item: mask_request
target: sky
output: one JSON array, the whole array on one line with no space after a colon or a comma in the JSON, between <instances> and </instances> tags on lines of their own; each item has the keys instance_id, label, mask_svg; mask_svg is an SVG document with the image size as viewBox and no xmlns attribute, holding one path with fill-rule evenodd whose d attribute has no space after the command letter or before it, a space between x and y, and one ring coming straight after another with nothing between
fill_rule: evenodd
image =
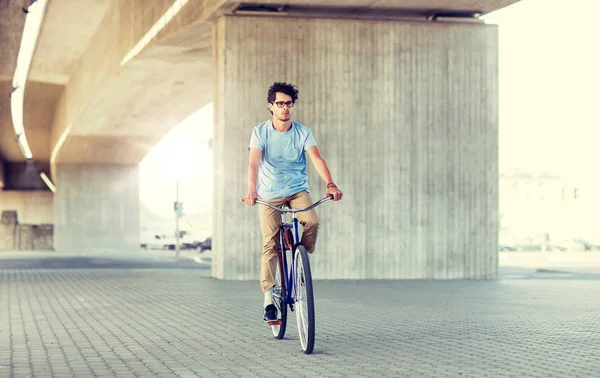
<instances>
[{"instance_id":1,"label":"sky","mask_svg":"<svg viewBox=\"0 0 600 378\"><path fill-rule=\"evenodd\" d=\"M502 174L518 170L530 172L547 172L565 177L572 183L589 192L600 188L596 173L596 149L600 134L596 108L600 107L600 56L597 52L599 44L600 25L595 18L600 12L600 0L523 0L515 4L485 16L485 22L499 25L499 144L499 163ZM208 146L213 130L212 105L208 105L193 114L163 138L140 164L140 200L153 211L164 217L173 217L177 171L181 177L179 196L184 205L184 212L211 214L212 198L212 154Z\"/></svg>"},{"instance_id":2,"label":"sky","mask_svg":"<svg viewBox=\"0 0 600 378\"><path fill-rule=\"evenodd\" d=\"M600 8L600 0L523 0L515 4L485 16L485 22L499 25L500 59L499 63L500 127L500 170L506 172L518 169L533 171L549 171L582 184L597 185L589 175L595 168L595 159L592 155L600 135L598 128L600 124L595 113L599 97L597 92L600 87L600 56L597 52L599 44L600 28L596 18Z\"/></svg>"}]
</instances>

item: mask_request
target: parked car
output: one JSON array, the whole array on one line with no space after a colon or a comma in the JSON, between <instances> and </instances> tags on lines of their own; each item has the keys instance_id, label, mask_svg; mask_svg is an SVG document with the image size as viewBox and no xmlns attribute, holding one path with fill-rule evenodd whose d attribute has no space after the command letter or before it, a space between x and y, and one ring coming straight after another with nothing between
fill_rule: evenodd
<instances>
[{"instance_id":1,"label":"parked car","mask_svg":"<svg viewBox=\"0 0 600 378\"><path fill-rule=\"evenodd\" d=\"M207 239L202 242L198 243L196 246L196 250L200 252L201 253L205 251L206 250L211 250L212 248L212 239L213 238L209 237Z\"/></svg>"},{"instance_id":2,"label":"parked car","mask_svg":"<svg viewBox=\"0 0 600 378\"><path fill-rule=\"evenodd\" d=\"M165 235L161 235L155 234L154 237L149 240L145 243L141 245L142 248L149 249L175 249L176 241L174 237L170 238Z\"/></svg>"},{"instance_id":3,"label":"parked car","mask_svg":"<svg viewBox=\"0 0 600 378\"><path fill-rule=\"evenodd\" d=\"M145 243L141 244L141 247L145 249L156 249L175 250L176 248L177 241L176 237L170 237L163 234L154 234L154 236ZM204 236L197 235L188 231L180 231L179 235L180 235L179 243L180 249L198 249L198 245L203 245L202 250L210 249L210 240L206 246L206 240L201 241Z\"/></svg>"},{"instance_id":4,"label":"parked car","mask_svg":"<svg viewBox=\"0 0 600 378\"><path fill-rule=\"evenodd\" d=\"M507 245L501 244L498 245L498 250L501 251L516 251L517 249L515 247Z\"/></svg>"},{"instance_id":5,"label":"parked car","mask_svg":"<svg viewBox=\"0 0 600 378\"><path fill-rule=\"evenodd\" d=\"M578 238L573 239L568 239L563 241L562 240L560 244L565 246L567 250L572 251L584 251L599 250L600 246L594 244L588 241Z\"/></svg>"}]
</instances>

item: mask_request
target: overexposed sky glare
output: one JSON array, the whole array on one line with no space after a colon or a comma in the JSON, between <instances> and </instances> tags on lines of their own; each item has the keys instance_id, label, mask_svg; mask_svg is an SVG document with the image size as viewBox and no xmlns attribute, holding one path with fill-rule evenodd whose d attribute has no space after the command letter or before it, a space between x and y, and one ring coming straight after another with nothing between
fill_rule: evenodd
<instances>
[{"instance_id":1,"label":"overexposed sky glare","mask_svg":"<svg viewBox=\"0 0 600 378\"><path fill-rule=\"evenodd\" d=\"M139 166L140 188L140 201L155 213L165 218L174 217L173 203L176 198L177 178L179 175L179 200L184 203L184 212L191 213L198 213L208 216L212 216L213 166L212 153L208 145L213 130L212 103L192 114L163 138L148 154Z\"/></svg>"},{"instance_id":2,"label":"overexposed sky glare","mask_svg":"<svg viewBox=\"0 0 600 378\"><path fill-rule=\"evenodd\" d=\"M600 56L597 52L599 44L600 28L596 18L600 8L600 0L523 0L485 17L486 22L499 25L500 65L500 167L502 171L521 169L531 171L546 171L564 176L581 184L593 184L590 172L594 171L595 160L593 152L597 143L599 122L595 114L599 96L597 92L600 87Z\"/></svg>"},{"instance_id":3,"label":"overexposed sky glare","mask_svg":"<svg viewBox=\"0 0 600 378\"><path fill-rule=\"evenodd\" d=\"M595 150L598 143L600 121L596 115L600 94L600 56L597 52L600 38L600 25L595 18L600 12L600 0L523 0L515 4L485 16L486 23L499 25L500 80L499 84L500 98L500 171L506 173L517 170L532 172L548 172L566 177L573 184L589 190L600 187L597 177ZM175 171L180 167L186 172L180 182L180 198L187 212L210 214L212 205L212 153L207 144L213 129L212 105L201 109L175 128L152 150L140 165L140 200L153 211L164 217L173 217L173 202L175 198Z\"/></svg>"}]
</instances>

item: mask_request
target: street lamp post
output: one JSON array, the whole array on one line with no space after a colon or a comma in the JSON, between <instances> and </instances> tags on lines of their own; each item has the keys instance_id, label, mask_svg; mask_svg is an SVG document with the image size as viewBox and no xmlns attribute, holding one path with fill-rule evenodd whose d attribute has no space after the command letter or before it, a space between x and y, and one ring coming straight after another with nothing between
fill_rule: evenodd
<instances>
[{"instance_id":1,"label":"street lamp post","mask_svg":"<svg viewBox=\"0 0 600 378\"><path fill-rule=\"evenodd\" d=\"M193 167L192 163L195 158L194 151L197 148L188 141L178 141L172 140L170 145L165 150L165 159L163 160L164 168L175 181L176 185L176 196L174 204L175 220L175 234L176 244L175 242L176 257L179 258L181 249L180 219L183 215L183 204L179 199L179 185L181 181L185 182L185 178Z\"/></svg>"}]
</instances>

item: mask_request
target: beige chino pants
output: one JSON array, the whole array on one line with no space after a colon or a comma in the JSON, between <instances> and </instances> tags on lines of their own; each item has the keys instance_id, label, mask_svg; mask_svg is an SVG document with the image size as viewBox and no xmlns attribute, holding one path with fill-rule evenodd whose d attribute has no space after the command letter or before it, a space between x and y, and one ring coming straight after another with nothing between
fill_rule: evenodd
<instances>
[{"instance_id":1,"label":"beige chino pants","mask_svg":"<svg viewBox=\"0 0 600 378\"><path fill-rule=\"evenodd\" d=\"M277 249L279 245L279 229L281 221L281 213L262 205L259 205L259 217L262 235L263 247L262 251L260 275L260 283L262 291L265 292L275 285L275 274L278 267ZM319 225L319 218L314 208L309 211L296 213L299 222L303 227L301 242L306 249L308 253L313 253L315 248ZM290 196L266 201L277 207L287 203L290 208L304 208L313 204L309 195L305 190Z\"/></svg>"}]
</instances>

